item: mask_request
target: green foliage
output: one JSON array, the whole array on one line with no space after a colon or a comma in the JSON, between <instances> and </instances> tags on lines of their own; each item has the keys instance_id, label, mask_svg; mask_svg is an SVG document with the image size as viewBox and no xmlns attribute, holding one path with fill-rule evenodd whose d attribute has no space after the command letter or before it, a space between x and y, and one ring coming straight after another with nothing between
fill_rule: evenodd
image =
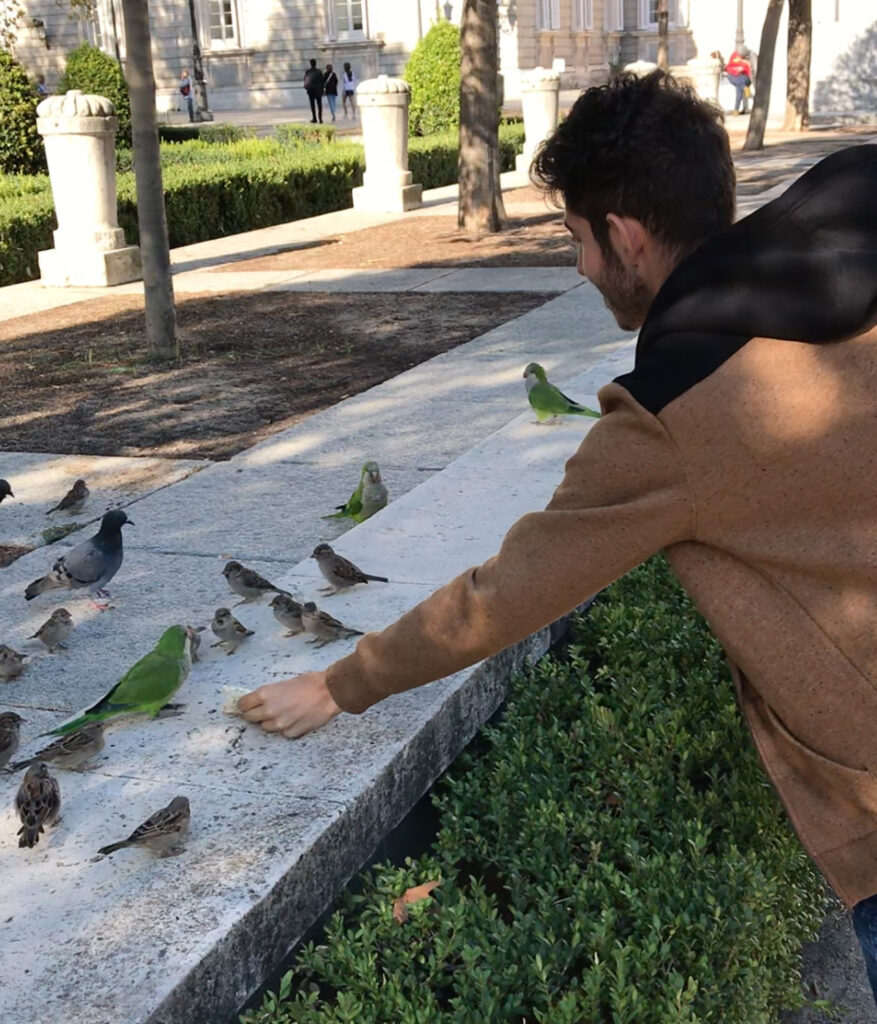
<instances>
[{"instance_id":1,"label":"green foliage","mask_svg":"<svg viewBox=\"0 0 877 1024\"><path fill-rule=\"evenodd\" d=\"M305 144L330 142L335 139L336 129L332 124L282 123L275 126L274 133L274 139L285 145L294 146Z\"/></svg>"},{"instance_id":2,"label":"green foliage","mask_svg":"<svg viewBox=\"0 0 877 1024\"><path fill-rule=\"evenodd\" d=\"M457 179L459 149L458 132L454 130L423 137L414 137L409 140L409 168L412 172L414 181L423 184L424 189L440 187L444 185L454 183ZM522 124L501 124L499 129L500 171L514 170L515 156L523 150L524 133Z\"/></svg>"},{"instance_id":3,"label":"green foliage","mask_svg":"<svg viewBox=\"0 0 877 1024\"><path fill-rule=\"evenodd\" d=\"M228 123L206 123L199 126L198 139L204 143L223 144L236 142L255 137L255 129Z\"/></svg>"},{"instance_id":4,"label":"green foliage","mask_svg":"<svg viewBox=\"0 0 877 1024\"><path fill-rule=\"evenodd\" d=\"M292 146L274 139L245 139L227 144L198 139L161 145L161 155L170 246L183 245L350 207L352 188L362 183L364 159L361 146L338 142ZM52 247L51 233L55 226L49 182L47 176L0 176L0 286L38 277L37 250ZM409 157L414 179L428 189L454 183L457 175L457 135L452 133L412 141ZM120 223L132 245L138 238L132 152L124 148L116 152ZM524 139L520 126L500 126L501 168L510 169Z\"/></svg>"},{"instance_id":5,"label":"green foliage","mask_svg":"<svg viewBox=\"0 0 877 1024\"><path fill-rule=\"evenodd\" d=\"M37 251L53 247L52 232L56 226L52 198L47 175L10 175L0 178L0 285L35 279L39 276Z\"/></svg>"},{"instance_id":6,"label":"green foliage","mask_svg":"<svg viewBox=\"0 0 877 1024\"><path fill-rule=\"evenodd\" d=\"M434 793L442 826L431 854L401 866L381 865L368 875L362 893L345 895L320 944L306 945L278 993L241 1019L248 1024L449 1024L520 1022L548 1024L775 1024L781 1006L801 1004L799 948L815 934L821 919L823 884L799 845L762 773L738 710L720 648L659 558L618 581L576 624L572 643L562 656L546 659L513 683L505 713L453 767ZM440 877L442 885L400 925L392 917L392 901L409 887Z\"/></svg>"},{"instance_id":7,"label":"green foliage","mask_svg":"<svg viewBox=\"0 0 877 1024\"><path fill-rule=\"evenodd\" d=\"M461 53L459 27L448 21L438 21L416 45L402 75L411 87L411 100L409 110L409 129L412 136L427 135L457 127L459 123L459 101Z\"/></svg>"},{"instance_id":8,"label":"green foliage","mask_svg":"<svg viewBox=\"0 0 877 1024\"><path fill-rule=\"evenodd\" d=\"M163 180L170 245L174 247L312 216L350 206L351 189L361 184L363 168L362 148L348 144L292 149L271 140L252 139L224 145L194 141L162 148ZM119 220L129 241L137 243L136 195L132 173L118 176Z\"/></svg>"},{"instance_id":9,"label":"green foliage","mask_svg":"<svg viewBox=\"0 0 877 1024\"><path fill-rule=\"evenodd\" d=\"M120 147L131 147L131 121L129 91L118 61L86 42L68 54L65 71L59 82L57 91L62 94L71 89L77 89L87 93L104 96L113 103L119 122L115 144Z\"/></svg>"},{"instance_id":10,"label":"green foliage","mask_svg":"<svg viewBox=\"0 0 877 1024\"><path fill-rule=\"evenodd\" d=\"M34 85L28 78L24 68L8 52L0 50L0 171L7 173L37 173L46 167L43 143L36 127L36 108L38 100Z\"/></svg>"}]
</instances>

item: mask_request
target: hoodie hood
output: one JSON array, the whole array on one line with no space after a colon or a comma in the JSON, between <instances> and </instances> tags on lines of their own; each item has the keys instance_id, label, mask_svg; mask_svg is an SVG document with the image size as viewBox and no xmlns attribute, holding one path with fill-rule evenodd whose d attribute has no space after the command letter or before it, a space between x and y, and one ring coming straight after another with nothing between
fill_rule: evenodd
<instances>
[{"instance_id":1,"label":"hoodie hood","mask_svg":"<svg viewBox=\"0 0 877 1024\"><path fill-rule=\"evenodd\" d=\"M859 334L877 323L877 145L860 145L843 150L822 160L776 199L704 243L670 274L651 306L638 338L635 370L616 380L653 414L711 373L754 336L824 344Z\"/></svg>"}]
</instances>

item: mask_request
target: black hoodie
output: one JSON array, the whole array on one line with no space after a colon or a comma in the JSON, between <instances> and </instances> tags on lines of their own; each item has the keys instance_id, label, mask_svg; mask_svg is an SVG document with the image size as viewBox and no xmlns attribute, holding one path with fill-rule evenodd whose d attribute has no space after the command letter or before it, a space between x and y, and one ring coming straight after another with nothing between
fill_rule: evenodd
<instances>
[{"instance_id":1,"label":"black hoodie","mask_svg":"<svg viewBox=\"0 0 877 1024\"><path fill-rule=\"evenodd\" d=\"M634 370L616 380L653 414L713 372L754 336L817 343L836 341L862 331L877 322L877 145L858 145L830 155L807 172L781 196L707 241L674 269L655 298L639 335Z\"/></svg>"}]
</instances>

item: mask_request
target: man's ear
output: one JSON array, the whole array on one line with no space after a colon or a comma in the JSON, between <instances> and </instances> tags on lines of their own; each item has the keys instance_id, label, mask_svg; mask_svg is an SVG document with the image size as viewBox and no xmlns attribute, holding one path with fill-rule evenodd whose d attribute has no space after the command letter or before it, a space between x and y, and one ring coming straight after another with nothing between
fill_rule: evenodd
<instances>
[{"instance_id":1,"label":"man's ear","mask_svg":"<svg viewBox=\"0 0 877 1024\"><path fill-rule=\"evenodd\" d=\"M619 216L610 212L606 217L610 244L624 266L629 270L636 269L643 256L646 240L646 231L641 222L634 218Z\"/></svg>"}]
</instances>

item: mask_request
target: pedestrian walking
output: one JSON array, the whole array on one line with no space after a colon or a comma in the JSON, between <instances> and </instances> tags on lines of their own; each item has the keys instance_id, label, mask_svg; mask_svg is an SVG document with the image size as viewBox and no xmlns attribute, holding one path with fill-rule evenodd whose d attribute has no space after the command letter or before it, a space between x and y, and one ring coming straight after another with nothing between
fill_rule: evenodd
<instances>
[{"instance_id":1,"label":"pedestrian walking","mask_svg":"<svg viewBox=\"0 0 877 1024\"><path fill-rule=\"evenodd\" d=\"M179 87L180 92L186 104L188 114L189 122L196 121L192 79L191 81L188 69L184 69L181 73Z\"/></svg>"},{"instance_id":2,"label":"pedestrian walking","mask_svg":"<svg viewBox=\"0 0 877 1024\"><path fill-rule=\"evenodd\" d=\"M331 63L327 63L324 73L324 90L332 121L336 121L336 109L338 89L339 84L337 75L334 71Z\"/></svg>"},{"instance_id":3,"label":"pedestrian walking","mask_svg":"<svg viewBox=\"0 0 877 1024\"><path fill-rule=\"evenodd\" d=\"M537 154L532 174L546 192L563 200L566 225L577 244L577 268L600 292L622 330L639 330L634 368L600 389L601 415L567 463L563 480L544 511L529 513L512 526L495 557L465 571L382 631L364 635L353 652L325 669L263 685L238 701L244 717L270 731L298 738L345 711L357 715L384 698L452 674L501 651L560 618L635 566L661 550L726 651L743 715L758 753L803 845L851 913L877 1001L877 609L877 480L873 454L877 446L877 217L877 145L856 145L831 154L805 172L785 193L735 224L735 170L720 110L660 69L642 77L626 73L583 93Z\"/></svg>"},{"instance_id":4,"label":"pedestrian walking","mask_svg":"<svg viewBox=\"0 0 877 1024\"><path fill-rule=\"evenodd\" d=\"M304 85L309 101L312 116L311 123L322 123L322 98L324 85L323 74L317 66L317 59L311 58L309 67L306 71L303 79Z\"/></svg>"},{"instance_id":5,"label":"pedestrian walking","mask_svg":"<svg viewBox=\"0 0 877 1024\"><path fill-rule=\"evenodd\" d=\"M355 96L356 78L349 62L343 63L342 80L342 86L343 88L342 101L345 118L348 114L348 103L350 107L350 115L355 119L356 115Z\"/></svg>"}]
</instances>

